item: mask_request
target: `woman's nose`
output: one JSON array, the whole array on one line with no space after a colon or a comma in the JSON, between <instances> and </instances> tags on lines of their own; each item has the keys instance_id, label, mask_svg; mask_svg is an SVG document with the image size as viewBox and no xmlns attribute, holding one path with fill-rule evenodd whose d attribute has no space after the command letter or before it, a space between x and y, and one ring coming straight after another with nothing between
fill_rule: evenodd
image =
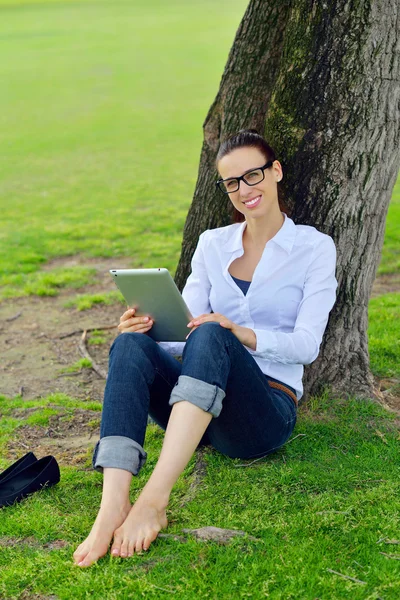
<instances>
[{"instance_id":1,"label":"woman's nose","mask_svg":"<svg viewBox=\"0 0 400 600\"><path fill-rule=\"evenodd\" d=\"M249 186L244 180L240 180L239 185L239 191L241 195L249 193L248 192L252 186ZM243 184L243 189L242 187Z\"/></svg>"}]
</instances>

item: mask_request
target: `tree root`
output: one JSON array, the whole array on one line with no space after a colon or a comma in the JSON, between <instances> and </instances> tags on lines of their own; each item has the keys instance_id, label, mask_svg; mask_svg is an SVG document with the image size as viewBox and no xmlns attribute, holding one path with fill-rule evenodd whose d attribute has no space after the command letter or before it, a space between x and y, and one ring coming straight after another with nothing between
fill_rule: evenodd
<instances>
[{"instance_id":1,"label":"tree root","mask_svg":"<svg viewBox=\"0 0 400 600\"><path fill-rule=\"evenodd\" d=\"M109 326L101 326L84 329L78 329L68 333L63 334L59 336L59 339L64 339L68 337L70 337L76 334L84 332L84 331L89 332L98 330L99 331L113 329L117 327L117 325L113 325Z\"/></svg>"},{"instance_id":2,"label":"tree root","mask_svg":"<svg viewBox=\"0 0 400 600\"><path fill-rule=\"evenodd\" d=\"M89 331L85 329L82 334L81 339L78 345L79 350L84 357L91 361L92 368L98 375L104 379L107 379L107 374L93 359L89 353L86 344L87 332Z\"/></svg>"},{"instance_id":3,"label":"tree root","mask_svg":"<svg viewBox=\"0 0 400 600\"><path fill-rule=\"evenodd\" d=\"M205 475L206 474L207 464L204 459L206 451L206 447L199 447L197 451L196 461L193 472L194 477L190 485L188 490L180 504L180 509L193 499L197 489L200 486Z\"/></svg>"}]
</instances>

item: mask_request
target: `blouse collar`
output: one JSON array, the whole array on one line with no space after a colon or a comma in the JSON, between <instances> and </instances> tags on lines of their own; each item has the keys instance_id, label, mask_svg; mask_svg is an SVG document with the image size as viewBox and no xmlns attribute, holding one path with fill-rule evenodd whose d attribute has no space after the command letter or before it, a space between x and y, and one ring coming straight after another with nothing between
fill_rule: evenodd
<instances>
[{"instance_id":1,"label":"blouse collar","mask_svg":"<svg viewBox=\"0 0 400 600\"><path fill-rule=\"evenodd\" d=\"M272 242L278 245L283 248L289 255L293 247L296 235L296 226L292 219L289 218L286 214L282 212L284 216L284 223L275 235L268 241L266 245ZM245 228L247 225L246 220L241 223L239 223L237 227L224 245L224 249L228 252L232 252L243 248L243 235Z\"/></svg>"}]
</instances>

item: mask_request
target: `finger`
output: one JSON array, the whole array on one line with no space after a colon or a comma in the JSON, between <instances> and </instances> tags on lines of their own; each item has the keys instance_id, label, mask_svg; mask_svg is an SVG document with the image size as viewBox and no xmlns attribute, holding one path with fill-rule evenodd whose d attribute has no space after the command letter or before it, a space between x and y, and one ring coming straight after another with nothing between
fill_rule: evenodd
<instances>
[{"instance_id":1,"label":"finger","mask_svg":"<svg viewBox=\"0 0 400 600\"><path fill-rule=\"evenodd\" d=\"M141 323L128 326L121 328L120 329L121 332L143 332L147 331L151 329L153 325L152 321L148 323Z\"/></svg>"},{"instance_id":2,"label":"finger","mask_svg":"<svg viewBox=\"0 0 400 600\"><path fill-rule=\"evenodd\" d=\"M204 313L196 317L193 317L189 323L188 322L188 326L191 326L195 321L199 321L201 319L205 317L210 316L210 313Z\"/></svg>"},{"instance_id":3,"label":"finger","mask_svg":"<svg viewBox=\"0 0 400 600\"><path fill-rule=\"evenodd\" d=\"M203 324L201 323L210 322L219 322L219 318L217 315L213 314L209 314L202 317L198 317L198 318L192 320L189 324L189 326L197 326Z\"/></svg>"},{"instance_id":4,"label":"finger","mask_svg":"<svg viewBox=\"0 0 400 600\"><path fill-rule=\"evenodd\" d=\"M147 316L143 317L133 317L129 318L124 321L121 322L117 327L120 329L130 327L141 324L148 324L151 322L153 322L151 318Z\"/></svg>"},{"instance_id":5,"label":"finger","mask_svg":"<svg viewBox=\"0 0 400 600\"><path fill-rule=\"evenodd\" d=\"M134 309L129 309L123 313L123 314L120 318L120 322L126 321L127 320L132 317L135 313L135 309L133 308Z\"/></svg>"},{"instance_id":6,"label":"finger","mask_svg":"<svg viewBox=\"0 0 400 600\"><path fill-rule=\"evenodd\" d=\"M219 322L221 326L226 327L224 328L232 329L232 323L229 321L222 320Z\"/></svg>"},{"instance_id":7,"label":"finger","mask_svg":"<svg viewBox=\"0 0 400 600\"><path fill-rule=\"evenodd\" d=\"M139 333L145 333L151 329L152 325L150 326L142 327L138 328L138 326L134 327L126 328L120 331L120 333L134 332Z\"/></svg>"}]
</instances>

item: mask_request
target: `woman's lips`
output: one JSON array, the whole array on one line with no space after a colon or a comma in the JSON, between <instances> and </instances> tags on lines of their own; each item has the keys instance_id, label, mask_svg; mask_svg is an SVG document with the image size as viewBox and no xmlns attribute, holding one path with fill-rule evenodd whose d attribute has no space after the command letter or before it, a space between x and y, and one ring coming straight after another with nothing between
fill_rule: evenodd
<instances>
[{"instance_id":1,"label":"woman's lips","mask_svg":"<svg viewBox=\"0 0 400 600\"><path fill-rule=\"evenodd\" d=\"M261 195L258 196L243 203L247 206L246 207L250 209L255 207L258 206L261 201Z\"/></svg>"}]
</instances>

